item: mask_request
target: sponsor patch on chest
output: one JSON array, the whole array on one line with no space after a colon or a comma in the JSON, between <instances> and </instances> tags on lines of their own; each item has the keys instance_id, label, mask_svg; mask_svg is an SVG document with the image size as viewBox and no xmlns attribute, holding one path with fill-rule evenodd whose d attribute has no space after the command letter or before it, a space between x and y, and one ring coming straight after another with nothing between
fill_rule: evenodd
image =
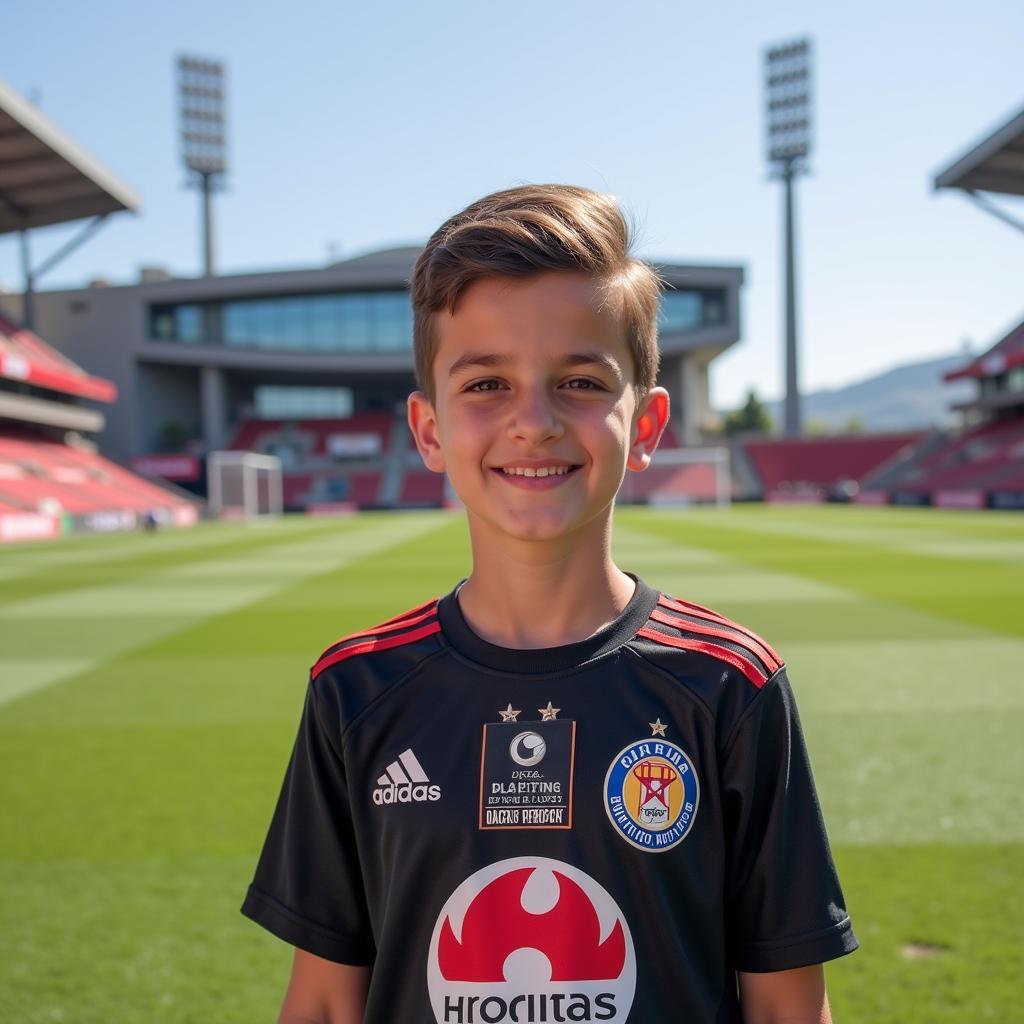
<instances>
[{"instance_id":1,"label":"sponsor patch on chest","mask_svg":"<svg viewBox=\"0 0 1024 1024\"><path fill-rule=\"evenodd\" d=\"M616 900L593 877L566 862L540 857L519 857L496 862L475 872L455 889L438 914L428 953L427 982L431 1006L437 1024L549 1024L568 1021L626 1024L636 989L637 961L629 925Z\"/></svg>"},{"instance_id":2,"label":"sponsor patch on chest","mask_svg":"<svg viewBox=\"0 0 1024 1024\"><path fill-rule=\"evenodd\" d=\"M553 720L526 723L508 722L485 724L483 728L480 786L479 829L568 829L572 827L573 788L575 741L575 722Z\"/></svg>"}]
</instances>

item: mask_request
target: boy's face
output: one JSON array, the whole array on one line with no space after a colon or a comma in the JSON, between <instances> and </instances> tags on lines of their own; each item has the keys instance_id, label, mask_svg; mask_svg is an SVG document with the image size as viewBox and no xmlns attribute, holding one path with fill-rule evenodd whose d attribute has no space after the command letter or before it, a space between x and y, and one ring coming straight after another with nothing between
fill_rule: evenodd
<instances>
[{"instance_id":1,"label":"boy's face","mask_svg":"<svg viewBox=\"0 0 1024 1024\"><path fill-rule=\"evenodd\" d=\"M584 274L552 271L530 278L485 278L472 283L461 296L455 313L438 312L435 322L438 344L433 367L435 402L418 391L409 398L409 423L424 461L431 470L447 472L471 519L519 540L556 540L607 517L626 468L645 469L668 419L668 395L662 388L652 389L638 408L633 359L615 308L603 308L600 285Z\"/></svg>"}]
</instances>

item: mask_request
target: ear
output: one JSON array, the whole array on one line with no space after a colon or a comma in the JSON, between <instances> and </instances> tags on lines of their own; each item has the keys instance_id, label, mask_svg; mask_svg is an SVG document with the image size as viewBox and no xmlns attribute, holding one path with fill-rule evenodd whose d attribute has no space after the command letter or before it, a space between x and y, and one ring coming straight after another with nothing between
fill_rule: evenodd
<instances>
[{"instance_id":1,"label":"ear","mask_svg":"<svg viewBox=\"0 0 1024 1024\"><path fill-rule=\"evenodd\" d=\"M425 466L432 471L440 473L445 472L445 464L443 452L439 437L437 417L431 402L423 392L415 391L409 395L407 402L407 413L408 425Z\"/></svg>"},{"instance_id":2,"label":"ear","mask_svg":"<svg viewBox=\"0 0 1024 1024\"><path fill-rule=\"evenodd\" d=\"M668 422L669 416L669 394L664 388L655 387L648 392L638 411L632 428L631 443L627 460L627 467L631 470L639 472L647 468Z\"/></svg>"}]
</instances>

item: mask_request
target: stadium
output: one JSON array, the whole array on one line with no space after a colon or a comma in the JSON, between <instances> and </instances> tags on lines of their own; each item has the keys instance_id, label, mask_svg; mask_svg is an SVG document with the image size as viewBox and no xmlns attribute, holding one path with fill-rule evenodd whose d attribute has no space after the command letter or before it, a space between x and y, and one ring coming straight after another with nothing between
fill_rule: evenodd
<instances>
[{"instance_id":1,"label":"stadium","mask_svg":"<svg viewBox=\"0 0 1024 1024\"><path fill-rule=\"evenodd\" d=\"M178 279L157 267L145 267L131 286L96 279L85 289L33 292L27 263L25 296L4 295L0 308L0 415L0 537L54 536L63 531L131 528L147 513L164 523L191 524L210 496L216 515L281 509L326 514L369 508L441 507L454 503L444 479L423 469L405 427L405 398L414 385L408 283L418 247L376 251L318 269ZM948 378L977 381L977 397L958 408L962 429L836 438L742 438L724 447L709 399L708 366L741 338L740 307L744 268L660 262L655 265L665 284L659 320L660 383L669 390L674 417L651 471L626 483L619 501L648 504L749 500L814 502L832 500L971 508L1024 509L1024 321ZM136 205L128 190L6 86L0 98L6 140L0 154L4 208L0 232L27 234L29 228L88 217L100 220ZM936 187L1024 194L1019 152L1024 132L1024 113L999 129L936 177ZM218 466L211 496L207 470Z\"/></svg>"},{"instance_id":2,"label":"stadium","mask_svg":"<svg viewBox=\"0 0 1024 1024\"><path fill-rule=\"evenodd\" d=\"M465 530L443 478L424 471L405 429L404 400L413 382L408 279L418 248L381 250L310 269L180 279L149 265L134 283L0 295L0 542L0 619L0 734L6 769L0 783L0 1018L24 1021L255 1021L279 1004L288 952L237 914L289 753L311 659L329 642L445 591L470 564ZM1024 572L1024 322L949 375L977 383L955 429L833 437L722 436L711 406L707 376L715 358L744 340L740 313L745 267L668 261L656 265L666 284L661 315L662 379L675 414L654 465L623 488L615 539L616 559L654 584L724 611L774 639L793 670L829 830L863 949L828 968L836 1019L949 1024L1019 1020L1021 795L1020 698ZM0 240L49 224L99 221L138 208L134 195L11 89L0 87ZM1024 195L1024 112L955 158L935 187Z\"/></svg>"}]
</instances>

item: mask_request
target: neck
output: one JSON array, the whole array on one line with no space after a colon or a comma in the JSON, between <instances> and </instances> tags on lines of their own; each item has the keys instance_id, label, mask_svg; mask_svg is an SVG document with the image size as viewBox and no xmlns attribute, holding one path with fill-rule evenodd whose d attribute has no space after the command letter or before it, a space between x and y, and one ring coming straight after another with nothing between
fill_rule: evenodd
<instances>
[{"instance_id":1,"label":"neck","mask_svg":"<svg viewBox=\"0 0 1024 1024\"><path fill-rule=\"evenodd\" d=\"M469 521L474 562L472 573L459 592L459 606L466 621L478 636L498 646L521 649L556 647L584 640L617 617L625 608L636 589L633 580L615 566L610 552L611 530L610 520L583 531L584 535L552 543L521 541L510 545L505 537L501 544L487 543L482 524Z\"/></svg>"}]
</instances>

